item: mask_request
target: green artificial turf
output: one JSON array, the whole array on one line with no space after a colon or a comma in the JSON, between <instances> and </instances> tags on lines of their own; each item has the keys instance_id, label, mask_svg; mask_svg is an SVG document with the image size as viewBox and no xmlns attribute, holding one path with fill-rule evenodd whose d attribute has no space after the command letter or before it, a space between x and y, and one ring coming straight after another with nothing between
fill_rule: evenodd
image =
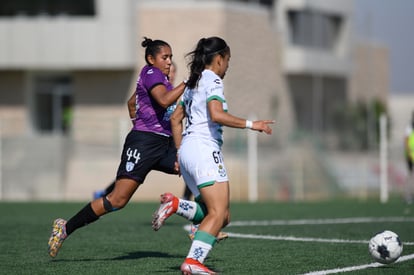
<instances>
[{"instance_id":1,"label":"green artificial turf","mask_svg":"<svg viewBox=\"0 0 414 275\"><path fill-rule=\"evenodd\" d=\"M385 205L375 201L342 200L325 202L299 203L231 203L232 223L225 231L247 237L232 237L217 244L212 251L205 263L210 268L224 274L303 274L309 272L343 268L369 264L373 262L368 253L368 241L376 232L386 229L397 232L403 242L412 243L404 246L403 256L414 254L414 222L383 222L308 224L309 221L358 217L385 218L390 217L402 217L414 219L414 206L408 206L396 198ZM84 203L23 203L1 202L0 207L0 274L180 274L179 268L186 255L191 244L183 227L187 223L182 217L174 216L156 233L151 228L152 213L157 207L157 203L131 203L123 210L104 216L98 221L74 232L64 243L58 255L54 260L47 255L47 244L53 220L58 217L69 218L83 207ZM389 265L352 271L342 274L414 274L414 259ZM312 239L330 239L367 241L362 243L313 242ZM283 237L304 238L312 238L308 241L286 240ZM249 222L273 222L277 224L242 224ZM288 224L289 221L304 221L304 224ZM261 239L260 236L272 237L276 236L281 239Z\"/></svg>"}]
</instances>

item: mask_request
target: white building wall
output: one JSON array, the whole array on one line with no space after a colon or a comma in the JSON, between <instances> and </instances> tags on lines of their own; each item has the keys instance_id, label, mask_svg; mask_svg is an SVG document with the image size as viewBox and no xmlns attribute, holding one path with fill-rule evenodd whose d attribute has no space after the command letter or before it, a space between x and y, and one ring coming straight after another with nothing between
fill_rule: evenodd
<instances>
[{"instance_id":1,"label":"white building wall","mask_svg":"<svg viewBox=\"0 0 414 275\"><path fill-rule=\"evenodd\" d=\"M260 118L276 119L275 132L272 136L259 135L263 140L268 142L268 149L275 148L279 140L288 140L295 123L289 90L285 76L297 72L315 72L347 76L350 62L352 7L352 0L288 0L275 0L274 30L268 23L268 11L258 5L249 6L231 1L151 0L96 0L97 15L93 17L20 17L0 19L0 70L17 76L10 80L9 74L4 75L12 84L2 83L0 87L12 86L12 91L18 90L23 75L40 69L52 71L61 69L73 74L75 94L81 99L97 91L102 92L103 82L107 91L118 92L120 98L126 98L133 89L134 77L122 83L127 86L131 82L131 89L119 87L117 80L109 83L116 85L117 89L98 78L109 80L108 73L124 70L127 75L135 74L144 64L143 49L140 45L143 36L163 39L171 43L179 69L178 82L186 76L185 53L192 49L198 39L204 36L216 35L225 37L232 49L231 68L226 76L226 95L235 115L246 116L253 112ZM27 169L25 177L17 178L15 174L9 173L14 181L8 181L9 186L18 187L18 183L30 182L30 186L40 186L39 190L27 190L27 198L40 198L38 194L60 199L54 193L43 191L43 187L55 186L59 195L68 200L89 199L93 191L103 187L113 179L119 160L119 148L104 143L122 139L115 124L118 118L127 118L126 106L118 104L91 106L86 99L84 104L75 106L74 121L77 128L70 140L80 141L75 147L63 148L69 150L67 165L64 172L49 173L48 169ZM317 10L343 15L344 22L334 51L299 49L290 43L286 12L290 8L302 8L307 5ZM260 191L264 198L278 195L279 184L283 184L296 172L303 174L308 185L313 181L302 172L310 166L301 164L317 164L312 153L304 154L303 148L294 148L298 153L285 146L280 146L285 150L265 152L273 158L261 158L262 164L261 171L271 171L271 173L260 173L260 181L268 186ZM166 190L179 193L183 190L182 178L155 173L147 179L148 184L141 187L135 199L153 199ZM232 196L241 199L246 197L245 182L247 178L244 154L234 159L226 158L232 181ZM10 113L8 107L2 107L0 112L20 121L14 125L24 128L26 124L24 105L18 112ZM226 129L226 137L245 135L246 131L235 129ZM14 163L8 158L7 164L19 164L23 154L13 154ZM43 142L35 140L34 147L42 148ZM47 163L38 157L33 163ZM106 119L104 126L101 122L102 118ZM19 104L28 104L22 99ZM61 153L53 149L57 156ZM62 184L56 187L56 181ZM44 154L40 151L35 156Z\"/></svg>"},{"instance_id":2,"label":"white building wall","mask_svg":"<svg viewBox=\"0 0 414 275\"><path fill-rule=\"evenodd\" d=\"M96 0L96 13L95 17L51 16L39 16L33 17L19 16L0 19L0 35L1 39L0 48L0 69L46 69L117 68L133 68L135 64L135 27L135 1L131 0L116 1L106 0Z\"/></svg>"},{"instance_id":3,"label":"white building wall","mask_svg":"<svg viewBox=\"0 0 414 275\"><path fill-rule=\"evenodd\" d=\"M286 73L312 73L342 75L348 75L351 69L350 52L351 54L352 16L353 0L332 0L328 1L316 0L280 0L275 2L274 11L276 20L275 25L282 37L284 48L283 68ZM288 10L303 10L308 9L329 14L339 15L342 19L342 23L338 39L333 51L327 51L320 49L310 49L296 46L291 43L292 38L290 36L288 17Z\"/></svg>"}]
</instances>

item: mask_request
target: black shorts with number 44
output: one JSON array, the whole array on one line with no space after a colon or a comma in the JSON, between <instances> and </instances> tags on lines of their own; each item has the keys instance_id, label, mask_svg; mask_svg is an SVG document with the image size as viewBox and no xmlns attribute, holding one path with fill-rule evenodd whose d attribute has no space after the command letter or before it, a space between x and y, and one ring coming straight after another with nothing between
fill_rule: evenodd
<instances>
[{"instance_id":1,"label":"black shorts with number 44","mask_svg":"<svg viewBox=\"0 0 414 275\"><path fill-rule=\"evenodd\" d=\"M121 161L118 168L117 175L117 179L122 178L131 178L139 183L143 183L146 177L151 170L161 171L170 174L178 174L174 169L177 152L172 137L163 136L155 133L132 130L127 136L124 145L121 157Z\"/></svg>"}]
</instances>

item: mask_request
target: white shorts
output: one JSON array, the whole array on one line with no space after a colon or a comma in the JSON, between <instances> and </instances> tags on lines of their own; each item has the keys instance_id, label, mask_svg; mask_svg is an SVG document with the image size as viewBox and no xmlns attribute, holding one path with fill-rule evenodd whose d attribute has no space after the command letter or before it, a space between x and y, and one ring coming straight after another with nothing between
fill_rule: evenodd
<instances>
[{"instance_id":1,"label":"white shorts","mask_svg":"<svg viewBox=\"0 0 414 275\"><path fill-rule=\"evenodd\" d=\"M216 182L227 182L228 178L221 151L217 143L197 137L191 136L192 137L185 136L178 152L179 156L180 170L186 184L192 192L195 198L199 196L199 189L212 185Z\"/></svg>"}]
</instances>

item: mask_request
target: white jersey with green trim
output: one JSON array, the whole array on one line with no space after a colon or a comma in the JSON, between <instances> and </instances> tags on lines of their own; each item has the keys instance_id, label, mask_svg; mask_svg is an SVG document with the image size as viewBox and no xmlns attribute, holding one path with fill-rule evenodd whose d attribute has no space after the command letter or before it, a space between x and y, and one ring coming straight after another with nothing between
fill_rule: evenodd
<instances>
[{"instance_id":1,"label":"white jersey with green trim","mask_svg":"<svg viewBox=\"0 0 414 275\"><path fill-rule=\"evenodd\" d=\"M223 110L227 112L227 104L224 96L222 79L212 71L207 69L203 71L197 86L193 89L186 88L182 97L181 103L184 106L186 114L186 126L183 134L186 138L192 136L206 138L210 140L213 140L221 146L223 142L222 133L222 125L219 124L212 121L208 109L208 103L212 100L219 100L223 105Z\"/></svg>"}]
</instances>

